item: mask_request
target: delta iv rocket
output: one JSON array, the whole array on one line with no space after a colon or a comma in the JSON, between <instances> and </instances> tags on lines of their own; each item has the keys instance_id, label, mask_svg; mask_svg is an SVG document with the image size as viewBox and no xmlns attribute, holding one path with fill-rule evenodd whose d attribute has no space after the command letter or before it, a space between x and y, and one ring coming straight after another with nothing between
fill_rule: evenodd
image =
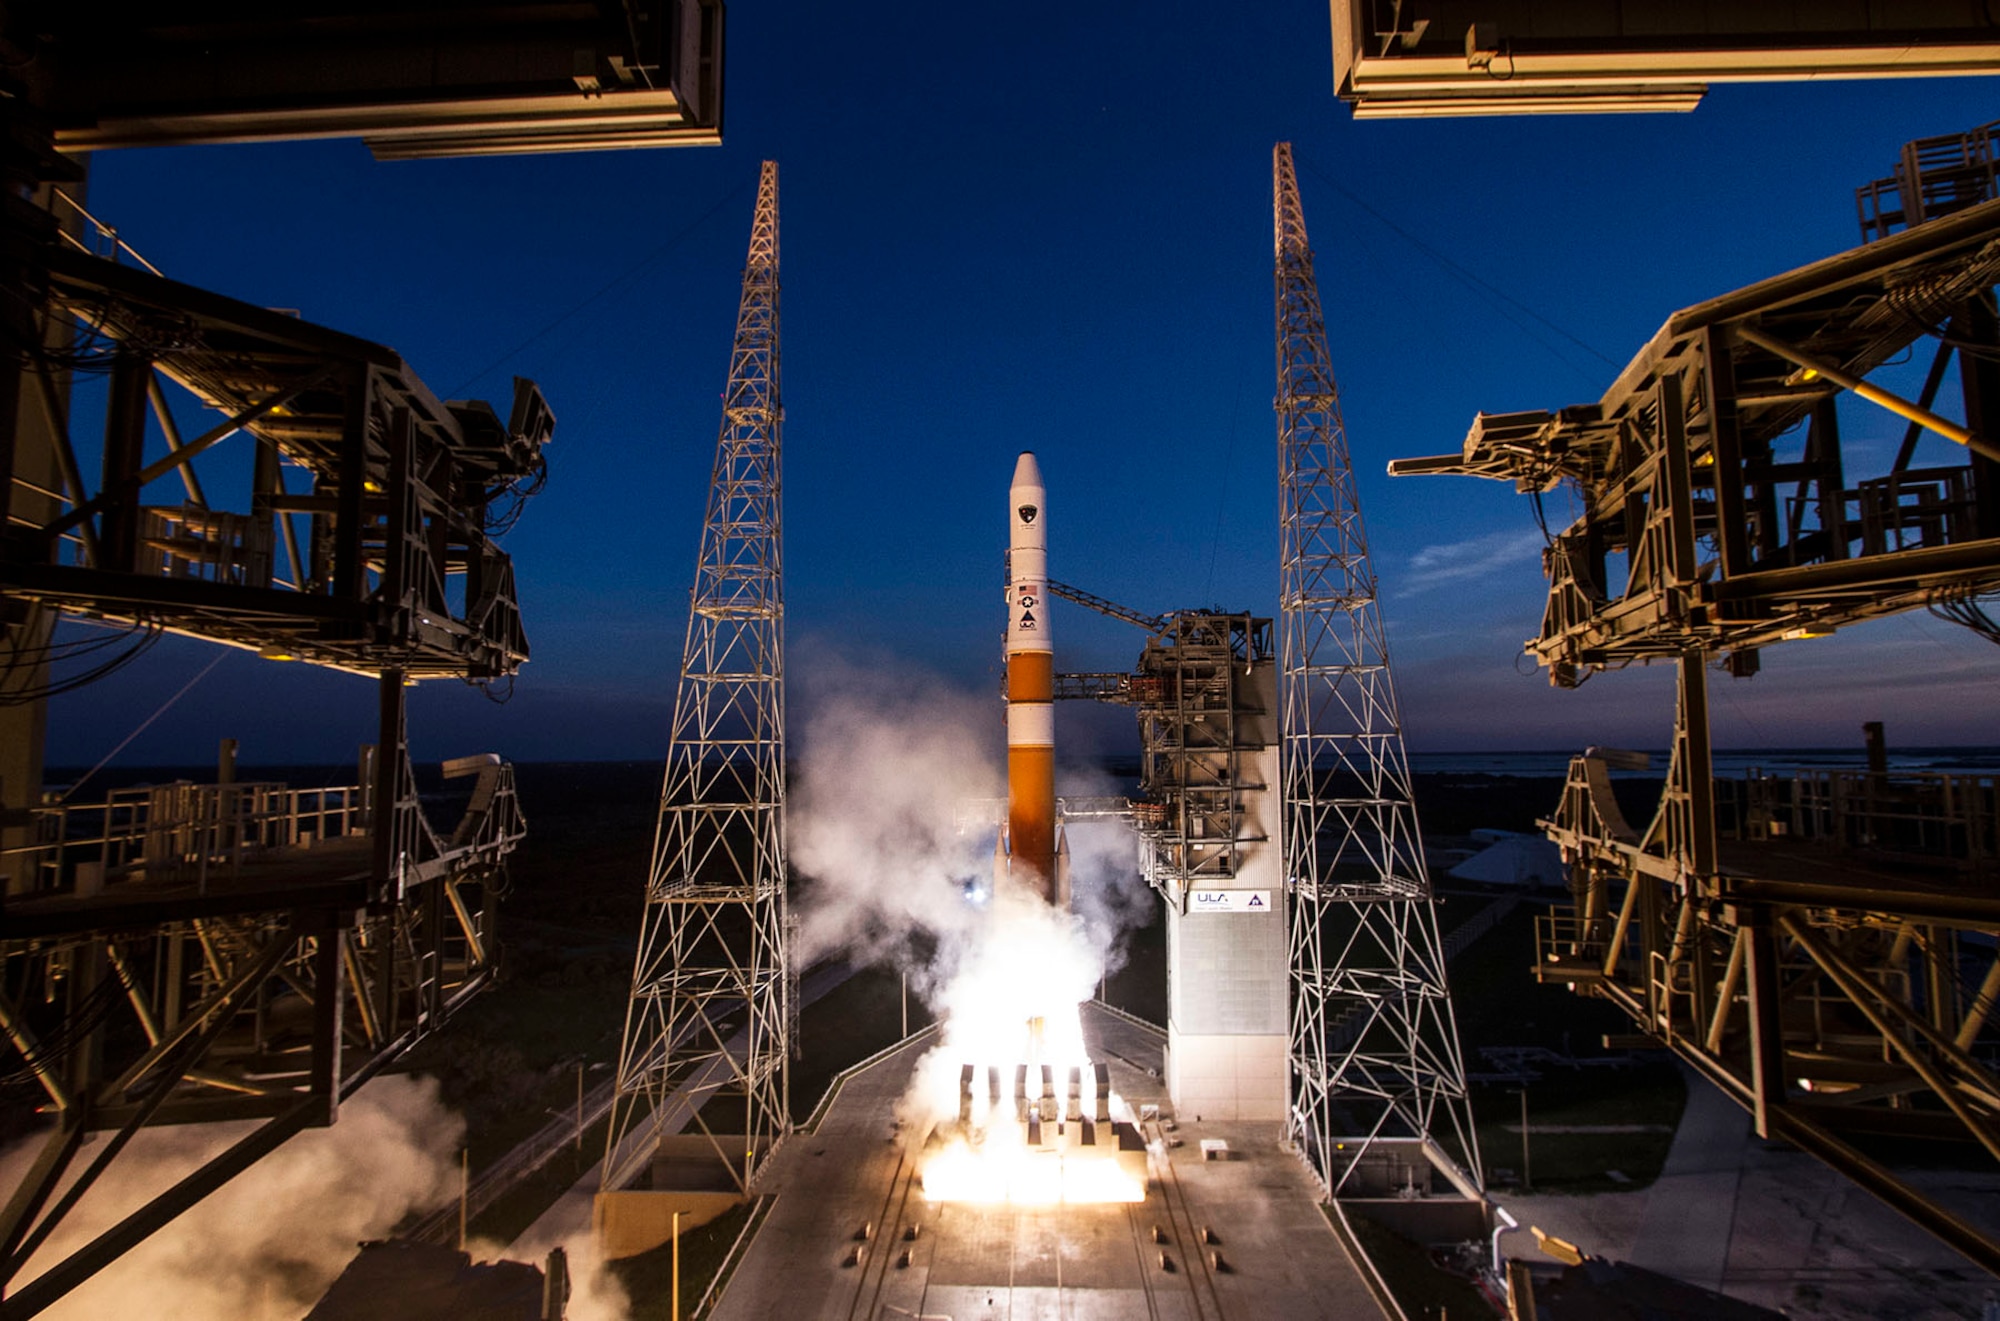
<instances>
[{"instance_id":1,"label":"delta iv rocket","mask_svg":"<svg viewBox=\"0 0 2000 1321\"><path fill-rule=\"evenodd\" d=\"M1057 817L1054 777L1054 662L1048 605L1046 495L1042 475L1032 451L1020 454L1010 488L1010 535L1007 582L1008 624L1005 643L1008 764L1007 821L996 852L996 870L1035 891L1051 904L1066 908L1069 902L1066 849Z\"/></svg>"}]
</instances>

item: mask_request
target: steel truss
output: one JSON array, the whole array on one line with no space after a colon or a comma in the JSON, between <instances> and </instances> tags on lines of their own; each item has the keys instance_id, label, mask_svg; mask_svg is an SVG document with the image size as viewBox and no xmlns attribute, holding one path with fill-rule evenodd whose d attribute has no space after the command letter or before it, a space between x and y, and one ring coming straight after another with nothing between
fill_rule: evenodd
<instances>
[{"instance_id":1,"label":"steel truss","mask_svg":"<svg viewBox=\"0 0 2000 1321\"><path fill-rule=\"evenodd\" d=\"M1734 673L1754 673L1757 647L1912 608L1970 599L2000 588L2000 449L1987 439L2000 433L2000 326L1991 295L2000 267L2000 201L1993 200L1677 312L1597 402L1557 411L1478 415L1459 454L1393 462L1392 474L1466 474L1512 481L1524 493L1541 493L1568 480L1583 499L1584 514L1553 538L1544 558L1551 589L1540 636L1528 644L1557 685L1573 686L1595 671L1647 660L1673 661L1692 649L1727 652ZM1844 387L1908 421L1902 445L1885 475L1857 480L1842 449L1834 400ZM1864 378L1929 335L1939 340L1923 390L1916 401L1901 399ZM1968 446L1966 464L1912 467L1918 440L1925 430ZM1953 353L1960 355L1963 423L1939 415L1937 398Z\"/></svg>"},{"instance_id":2,"label":"steel truss","mask_svg":"<svg viewBox=\"0 0 2000 1321\"><path fill-rule=\"evenodd\" d=\"M788 1067L796 989L790 961L786 888L779 270L777 165L763 162L692 601L602 1183L606 1192L628 1188L646 1167L669 1120L683 1114L704 1137L729 1184L746 1195L778 1142L790 1131Z\"/></svg>"},{"instance_id":3,"label":"steel truss","mask_svg":"<svg viewBox=\"0 0 2000 1321\"><path fill-rule=\"evenodd\" d=\"M1271 742L1271 621L1246 615L1183 611L1159 621L1126 685L1129 703L1136 707L1142 746L1140 786L1145 799L1133 805L1131 817L1144 842L1142 864L1144 877L1176 910L1185 912L1190 888L1227 882L1237 874L1242 846L1262 839L1245 832L1261 828L1246 822L1245 795L1268 790L1257 771L1258 755Z\"/></svg>"},{"instance_id":4,"label":"steel truss","mask_svg":"<svg viewBox=\"0 0 2000 1321\"><path fill-rule=\"evenodd\" d=\"M413 677L510 675L527 657L511 562L492 534L539 481L554 419L532 382L517 379L511 417L504 422L482 401L441 402L392 350L65 246L43 250L47 322L30 339L20 386L46 427L63 489L44 493L25 486L0 507L16 526L0 544L0 589L11 599L222 641L281 659L299 659L373 675L392 666ZM100 481L88 480L66 417L69 382L79 372L105 372L109 387ZM252 450L246 499L233 510L212 502L199 472L199 455L235 439ZM167 387L189 392L217 420L199 435L183 435ZM49 330L56 323L76 326L75 344ZM158 491L168 481L180 489L171 504Z\"/></svg>"},{"instance_id":5,"label":"steel truss","mask_svg":"<svg viewBox=\"0 0 2000 1321\"><path fill-rule=\"evenodd\" d=\"M17 360L0 378L0 693L0 721L14 770L0 824L0 1018L7 1076L0 1084L9 1132L42 1141L39 1155L0 1213L0 1315L34 1316L304 1127L334 1123L340 1103L486 985L495 964L495 907L507 857L524 833L509 767L488 756L447 764L447 776L474 779L465 816L447 837L425 820L406 752L405 682L420 677L488 678L512 673L526 655L510 564L491 533L534 482L553 421L531 383L519 382L510 423L479 402L442 404L389 349L163 278L55 187L8 213L2 331ZM89 804L35 805L51 629L61 613L125 622L140 639L170 631L378 678L379 749L347 789L297 791L262 783L179 784ZM145 1126L259 1120L253 1132L80 1248L27 1268ZM71 380L102 371L109 385L98 481L88 479L68 418ZM235 510L211 501L223 446L247 446L248 492ZM184 434L168 391L183 387L216 415L199 436ZM56 162L42 162L41 178L68 178Z\"/></svg>"},{"instance_id":6,"label":"steel truss","mask_svg":"<svg viewBox=\"0 0 2000 1321\"><path fill-rule=\"evenodd\" d=\"M393 671L382 679L382 748L370 783L304 792L273 784L178 785L94 806L38 810L32 845L14 852L39 889L9 898L0 948L0 1022L17 1077L41 1094L40 1114L54 1117L33 1167L0 1211L0 1311L9 1317L36 1315L304 1128L331 1124L355 1089L435 1029L487 983L495 965L495 911L508 855L525 833L509 767L490 756L447 763L446 776L475 779L465 814L449 837L434 832L420 807L403 740L403 676ZM144 1126L262 1120L235 1144L18 1288L11 1284ZM87 1139L105 1134L93 1157L78 1169Z\"/></svg>"},{"instance_id":7,"label":"steel truss","mask_svg":"<svg viewBox=\"0 0 2000 1321\"><path fill-rule=\"evenodd\" d=\"M1424 860L1388 656L1289 144L1274 148L1278 410L1281 507L1280 692L1285 871L1291 912L1292 1100L1286 1133L1331 1194L1338 1192L1372 1141L1388 1137L1420 1139L1434 1154L1483 1181L1443 952Z\"/></svg>"},{"instance_id":8,"label":"steel truss","mask_svg":"<svg viewBox=\"0 0 2000 1321\"><path fill-rule=\"evenodd\" d=\"M2000 1159L2000 1078L1994 1070L1989 1020L2000 982L1992 938L2000 929L1994 856L2000 799L1992 776L1853 774L1841 785L1825 778L1717 784L1710 767L1705 656L1697 652L1681 659L1674 759L1658 813L1643 833L1620 816L1602 760L1577 757L1548 832L1570 863L1575 906L1538 920L1538 977L1611 1001L1751 1112L1759 1135L1786 1140L1822 1159L1989 1271L2000 1273L2000 1238L1964 1220L1854 1144L1876 1136L1964 1141Z\"/></svg>"},{"instance_id":9,"label":"steel truss","mask_svg":"<svg viewBox=\"0 0 2000 1321\"><path fill-rule=\"evenodd\" d=\"M1869 231L1877 241L1675 313L1596 404L1545 412L1478 416L1460 454L1392 463L1391 472L1453 472L1512 480L1526 494L1571 482L1584 511L1544 555L1551 591L1540 637L1527 644L1560 686L1636 661L1671 661L1679 674L1673 760L1658 813L1642 832L1619 814L1603 760L1577 758L1548 832L1569 860L1575 907L1541 922L1536 975L1613 1002L1751 1112L1759 1135L1788 1140L1839 1170L1989 1271L2000 1273L2000 1241L1922 1193L1865 1149L1877 1137L1960 1140L2000 1158L2000 1088L1988 1019L2000 985L1992 941L2000 934L2000 793L1992 776L1853 774L1716 782L1710 759L1707 669L1716 657L1737 677L1755 673L1758 647L1925 605L1978 624L1977 597L2000 589L2000 467L1990 440L2000 417L2000 326L1992 296L2000 271L2000 203L1925 190L1916 145L1907 153L1902 210ZM1910 424L1886 475L1857 479L1841 446L1834 397L1845 388ZM1920 398L1903 400L1866 377L1927 335L1939 339ZM1967 446L1964 465L1910 466L1923 430ZM1960 354L1960 420L1935 411L1952 353Z\"/></svg>"}]
</instances>

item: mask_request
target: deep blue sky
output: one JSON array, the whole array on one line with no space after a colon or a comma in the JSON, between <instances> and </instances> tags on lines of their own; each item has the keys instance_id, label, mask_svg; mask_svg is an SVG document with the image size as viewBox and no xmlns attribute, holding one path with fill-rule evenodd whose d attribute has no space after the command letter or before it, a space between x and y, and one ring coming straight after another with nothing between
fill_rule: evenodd
<instances>
[{"instance_id":1,"label":"deep blue sky","mask_svg":"<svg viewBox=\"0 0 2000 1321\"><path fill-rule=\"evenodd\" d=\"M729 14L723 147L382 165L354 142L105 153L93 162L91 206L169 275L392 345L442 395L506 399L513 372L538 379L559 418L548 487L509 538L535 655L505 708L453 684L413 696L412 737L423 758L491 748L519 759L661 755L759 159L780 161L790 676L798 703L842 660L934 670L973 687L997 681L1005 489L1017 449L1038 450L1050 487L1053 575L1146 610L1201 603L1270 612L1277 586L1269 149L1293 140L1412 747L1428 750L1664 744L1672 712L1665 671L1608 674L1576 693L1553 692L1519 655L1545 599L1528 502L1498 483L1385 477L1388 458L1456 450L1474 414L1594 401L1616 368L1454 273L1366 208L1622 366L1673 309L1854 244L1854 185L1889 172L1902 142L1995 119L1990 78L1716 88L1694 114L1356 123L1333 95L1324 4L1008 6L903 2L868 6L734 4ZM1892 743L2000 743L1991 644L1919 614L1772 650L1754 681L1716 681L1716 738L1723 746L1852 743L1863 719L1887 719ZM367 681L230 655L120 758L127 763L198 759L225 733L243 737L247 759L347 758L373 722ZM94 762L215 655L172 639L133 671L54 706L50 759ZM1127 669L1140 639L1130 628L1059 606L1062 669ZM1073 738L1129 739L1123 714L1064 711ZM1851 409L1843 427L1854 446L1892 445L1901 425Z\"/></svg>"}]
</instances>

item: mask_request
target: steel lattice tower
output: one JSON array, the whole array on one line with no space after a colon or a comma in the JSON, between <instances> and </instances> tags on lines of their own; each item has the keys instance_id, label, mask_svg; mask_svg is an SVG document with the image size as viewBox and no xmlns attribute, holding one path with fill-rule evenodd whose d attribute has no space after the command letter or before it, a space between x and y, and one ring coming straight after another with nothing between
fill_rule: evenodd
<instances>
[{"instance_id":1,"label":"steel lattice tower","mask_svg":"<svg viewBox=\"0 0 2000 1321\"><path fill-rule=\"evenodd\" d=\"M746 1192L788 1126L789 1009L795 991L789 975L784 806L785 784L777 166L763 162L694 587L603 1175L606 1191L627 1187L652 1158L659 1136L682 1127L702 1134L738 1189Z\"/></svg>"},{"instance_id":2,"label":"steel lattice tower","mask_svg":"<svg viewBox=\"0 0 2000 1321\"><path fill-rule=\"evenodd\" d=\"M1366 1147L1378 1138L1418 1138L1482 1181L1444 956L1420 839L1388 655L1289 143L1274 148L1278 442L1281 486L1280 689L1285 870L1290 898L1291 1091L1287 1133L1330 1193L1337 1193Z\"/></svg>"}]
</instances>

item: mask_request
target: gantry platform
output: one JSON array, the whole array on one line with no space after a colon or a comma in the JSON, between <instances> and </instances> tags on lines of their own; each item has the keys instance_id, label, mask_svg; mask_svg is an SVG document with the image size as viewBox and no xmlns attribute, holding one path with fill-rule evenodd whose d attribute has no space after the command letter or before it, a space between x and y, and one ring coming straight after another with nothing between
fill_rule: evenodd
<instances>
[{"instance_id":1,"label":"gantry platform","mask_svg":"<svg viewBox=\"0 0 2000 1321\"><path fill-rule=\"evenodd\" d=\"M1152 1147L1147 1197L1144 1203L1016 1207L927 1202L895 1113L917 1062L936 1042L925 1035L849 1078L813 1128L795 1135L772 1163L765 1188L776 1197L713 1313L718 1321L748 1321L774 1316L823 1321L949 1316L955 1321L1096 1321L1100 1318L1381 1318L1384 1314L1327 1221L1308 1173L1279 1146L1281 1127L1274 1123L1202 1123L1189 1116L1141 1125ZM1114 1090L1137 1110L1151 1105L1170 1116L1162 1080L1164 1035L1087 1004L1083 1029L1093 1060L1109 1062ZM1203 1139L1228 1143L1227 1159L1204 1159Z\"/></svg>"}]
</instances>

